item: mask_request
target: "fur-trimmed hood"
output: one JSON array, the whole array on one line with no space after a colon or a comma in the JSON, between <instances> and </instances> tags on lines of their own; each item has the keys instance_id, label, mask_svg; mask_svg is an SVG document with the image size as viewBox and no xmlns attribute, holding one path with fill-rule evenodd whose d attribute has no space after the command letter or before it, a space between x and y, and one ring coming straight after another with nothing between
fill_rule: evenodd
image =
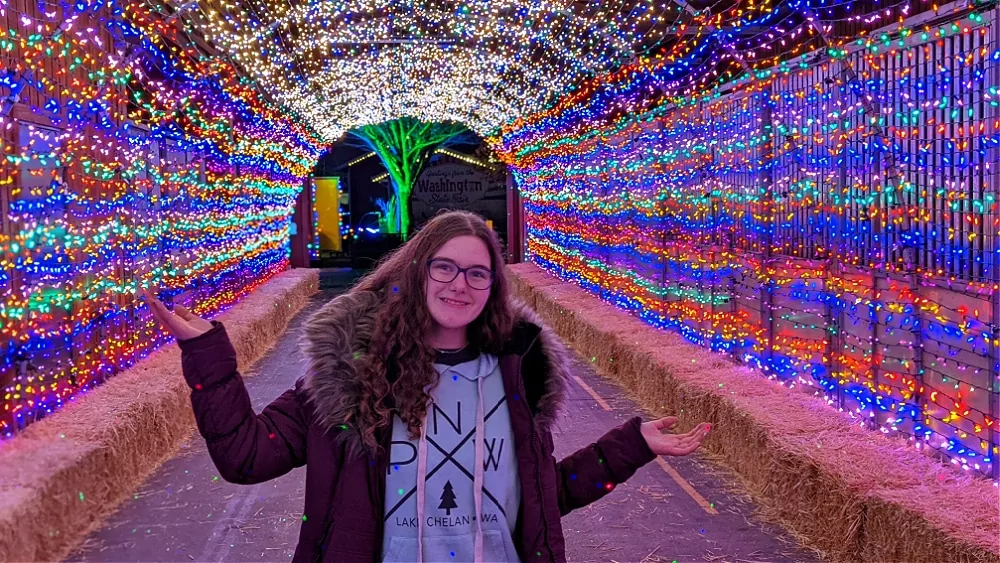
<instances>
[{"instance_id":1,"label":"fur-trimmed hood","mask_svg":"<svg viewBox=\"0 0 1000 563\"><path fill-rule=\"evenodd\" d=\"M306 324L302 346L308 361L308 373L305 383L305 389L317 423L327 430L355 420L359 409L362 391L355 360L366 352L375 326L375 315L381 300L375 292L353 291L333 299L311 317ZM515 330L502 355L513 354L521 356L521 374L524 380L526 396L537 424L550 430L564 404L568 374L567 352L552 330L546 327L535 312L518 300L511 299L511 306L517 320ZM339 433L360 440L356 432Z\"/></svg>"}]
</instances>

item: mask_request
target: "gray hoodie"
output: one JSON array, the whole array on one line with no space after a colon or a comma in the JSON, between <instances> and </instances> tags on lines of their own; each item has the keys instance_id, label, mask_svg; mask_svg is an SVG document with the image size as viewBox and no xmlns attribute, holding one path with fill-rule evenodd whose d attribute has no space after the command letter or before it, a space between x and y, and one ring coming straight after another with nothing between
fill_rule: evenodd
<instances>
[{"instance_id":1,"label":"gray hoodie","mask_svg":"<svg viewBox=\"0 0 1000 563\"><path fill-rule=\"evenodd\" d=\"M502 379L496 356L462 352L440 354L435 366L441 375L439 382L429 393L431 399L420 440L411 440L402 419L394 416L392 440L385 495L385 530L382 553L384 562L494 562L519 561L512 539L520 504L520 487L511 426Z\"/></svg>"}]
</instances>

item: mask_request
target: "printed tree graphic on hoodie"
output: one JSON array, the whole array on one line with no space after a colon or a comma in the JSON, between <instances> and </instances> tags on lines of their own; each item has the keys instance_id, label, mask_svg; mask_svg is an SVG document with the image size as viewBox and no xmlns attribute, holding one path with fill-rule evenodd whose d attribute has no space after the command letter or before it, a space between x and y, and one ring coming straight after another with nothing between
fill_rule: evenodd
<instances>
[{"instance_id":1,"label":"printed tree graphic on hoodie","mask_svg":"<svg viewBox=\"0 0 1000 563\"><path fill-rule=\"evenodd\" d=\"M451 509L458 507L455 501L456 497L453 491L453 487L449 480L445 483L441 498L441 503L438 508L446 510L446 515L450 516Z\"/></svg>"}]
</instances>

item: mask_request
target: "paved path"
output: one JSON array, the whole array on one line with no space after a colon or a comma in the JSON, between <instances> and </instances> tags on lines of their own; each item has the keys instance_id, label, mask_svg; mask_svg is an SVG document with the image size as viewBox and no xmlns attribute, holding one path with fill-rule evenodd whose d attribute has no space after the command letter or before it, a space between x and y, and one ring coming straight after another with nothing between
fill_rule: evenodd
<instances>
[{"instance_id":1,"label":"paved path","mask_svg":"<svg viewBox=\"0 0 1000 563\"><path fill-rule=\"evenodd\" d=\"M184 445L180 454L163 465L103 527L91 535L69 561L89 562L214 561L289 561L294 551L303 507L304 467L268 483L251 486L230 485L219 478L202 441L196 437ZM799 548L778 529L759 522L751 515L753 507L734 495L726 472L695 455L684 459L670 458L646 466L609 496L563 519L569 561L634 562L818 562L817 557ZM582 447L639 410L616 386L600 378L585 362L576 361L567 412L559 423L555 441L557 458ZM258 411L294 383L305 369L295 346L303 319L351 282L350 273L324 274L324 291L294 319L284 339L248 373L247 386Z\"/></svg>"}]
</instances>

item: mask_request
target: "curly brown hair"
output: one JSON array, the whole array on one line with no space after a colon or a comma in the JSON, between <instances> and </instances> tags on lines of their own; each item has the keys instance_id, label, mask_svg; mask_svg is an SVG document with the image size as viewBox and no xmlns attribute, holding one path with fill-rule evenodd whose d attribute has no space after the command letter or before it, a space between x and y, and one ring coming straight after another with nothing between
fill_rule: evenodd
<instances>
[{"instance_id":1,"label":"curly brown hair","mask_svg":"<svg viewBox=\"0 0 1000 563\"><path fill-rule=\"evenodd\" d=\"M374 331L367 353L358 358L362 392L357 424L364 444L373 451L376 447L376 431L390 426L394 410L406 424L413 439L419 437L429 398L427 391L437 384L439 375L433 366L436 354L424 336L433 333L433 321L426 307L426 282L428 275L428 262L445 243L458 236L475 236L487 244L495 277L488 301L479 317L468 326L468 342L484 353L498 354L511 335L515 321L508 300L509 292L501 246L497 236L477 214L463 211L450 211L437 214L409 241L385 259L355 286L354 291L370 291L380 296L381 303L376 313ZM391 385L386 374L393 368L398 376Z\"/></svg>"}]
</instances>

